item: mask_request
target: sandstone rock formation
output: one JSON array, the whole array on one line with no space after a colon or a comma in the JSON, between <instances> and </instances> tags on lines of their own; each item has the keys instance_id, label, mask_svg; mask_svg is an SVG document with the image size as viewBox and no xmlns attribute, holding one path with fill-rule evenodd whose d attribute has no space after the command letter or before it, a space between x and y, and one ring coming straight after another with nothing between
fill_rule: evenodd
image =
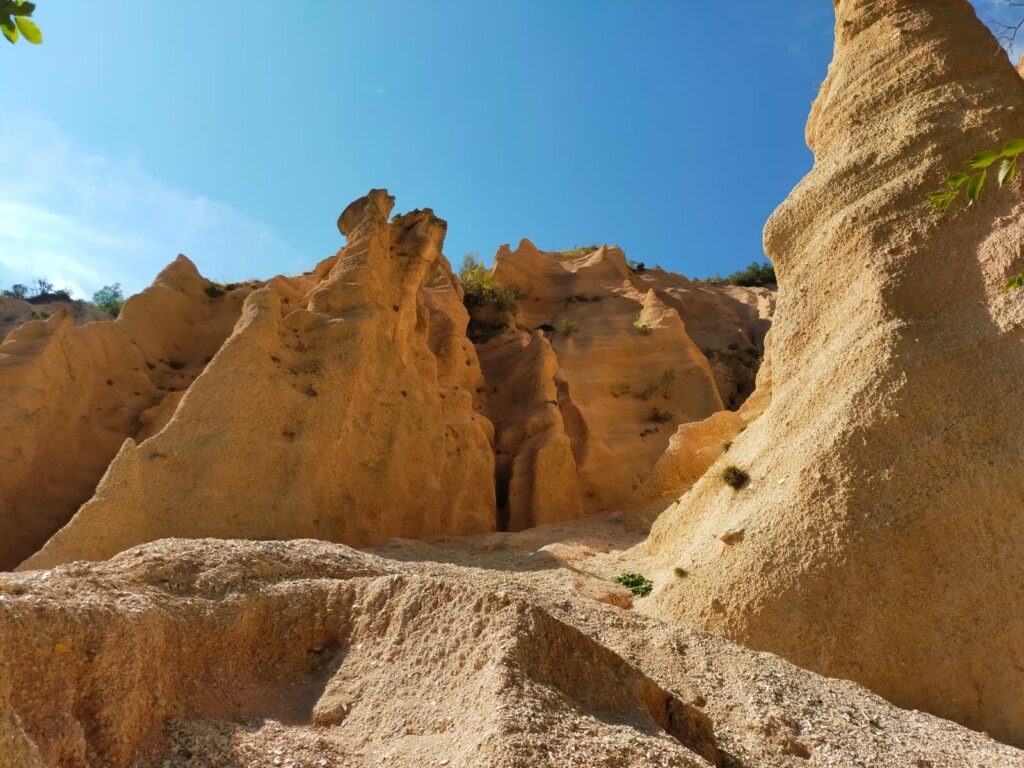
<instances>
[{"instance_id":1,"label":"sandstone rock formation","mask_svg":"<svg viewBox=\"0 0 1024 768\"><path fill-rule=\"evenodd\" d=\"M770 327L775 308L776 289L767 287L745 287L726 284L716 285L691 279L656 268L646 270L637 277L641 283L649 284L663 302L679 312L685 324L687 333L707 358L724 404L729 410L737 410L754 391L756 378L764 353L765 337Z\"/></svg>"},{"instance_id":2,"label":"sandstone rock formation","mask_svg":"<svg viewBox=\"0 0 1024 768\"><path fill-rule=\"evenodd\" d=\"M247 287L223 295L182 256L158 275L153 285L127 302L117 321L76 324L92 314L57 310L45 320L30 321L11 331L0 347L0 496L0 569L10 569L39 548L91 496L101 476L125 439L145 431L146 414L177 398L203 368L236 323Z\"/></svg>"},{"instance_id":3,"label":"sandstone rock formation","mask_svg":"<svg viewBox=\"0 0 1024 768\"><path fill-rule=\"evenodd\" d=\"M649 545L665 567L678 566L688 574L659 590L645 608L674 621L708 629L821 672L861 682L899 705L928 710L1019 744L1024 742L1024 676L1019 638L1024 630L1024 479L1019 470L1024 441L1024 294L1001 292L1002 283L1023 269L1024 204L1018 191L986 192L980 205L938 217L929 211L923 197L972 152L1024 134L1024 84L966 0L838 0L835 58L812 110L806 137L815 155L815 167L769 220L764 242L780 278L778 310L772 332L772 398L764 414L735 439L728 453L654 527ZM750 484L736 492L719 475L727 462L749 472Z\"/></svg>"},{"instance_id":4,"label":"sandstone rock formation","mask_svg":"<svg viewBox=\"0 0 1024 768\"><path fill-rule=\"evenodd\" d=\"M498 508L503 517L499 526L502 530L519 531L532 526L563 521L582 516L583 506L575 459L559 406L556 378L558 367L557 358L543 332L508 331L477 347L484 377L487 382L487 412L495 428L495 482Z\"/></svg>"},{"instance_id":5,"label":"sandstone rock formation","mask_svg":"<svg viewBox=\"0 0 1024 768\"><path fill-rule=\"evenodd\" d=\"M169 423L142 443L126 440L90 501L28 562L33 568L76 559L103 559L135 544L168 536L266 539L308 537L366 545L394 536L423 536L435 533L462 534L495 529L491 422L476 411L483 384L475 352L465 333L467 318L458 284L440 252L446 225L426 209L388 219L394 199L377 189L348 207L338 223L349 244L306 277L276 278L249 296L235 329L181 401Z\"/></svg>"},{"instance_id":6,"label":"sandstone rock formation","mask_svg":"<svg viewBox=\"0 0 1024 768\"><path fill-rule=\"evenodd\" d=\"M1022 766L1022 753L946 721L897 709L851 683L821 678L769 656L578 596L563 588L569 573L547 569L512 577L493 567L472 570L445 564L392 560L317 541L265 542L166 540L130 550L102 564L76 563L52 570L0 576L0 764L29 768L114 765L239 767L308 766L538 766L590 768L748 766Z\"/></svg>"},{"instance_id":7,"label":"sandstone rock formation","mask_svg":"<svg viewBox=\"0 0 1024 768\"><path fill-rule=\"evenodd\" d=\"M699 422L680 424L665 451L634 494L624 512L624 519L627 525L635 530L648 531L663 511L667 519L673 518L678 511L676 506L680 499L708 470L721 457L729 451L735 438L763 413L771 401L771 355L767 344L756 376L757 388L737 411L722 410Z\"/></svg>"},{"instance_id":8,"label":"sandstone rock formation","mask_svg":"<svg viewBox=\"0 0 1024 768\"><path fill-rule=\"evenodd\" d=\"M591 513L620 508L663 452L677 424L700 420L723 407L707 360L688 335L679 313L661 301L654 286L663 286L634 274L620 249L606 246L574 258L539 250L525 239L514 252L504 245L495 258L494 275L502 286L517 286L522 295L514 318L518 328L534 334L543 330L546 336L528 347L499 336L497 344L507 353L525 349L524 361L506 360L504 370L530 364L527 358L550 346L555 358L547 363L557 389L557 404L561 415L555 431L564 430L570 439L584 511ZM492 421L509 421L501 404L491 404Z\"/></svg>"},{"instance_id":9,"label":"sandstone rock formation","mask_svg":"<svg viewBox=\"0 0 1024 768\"><path fill-rule=\"evenodd\" d=\"M56 314L64 313L72 316L74 325L82 325L92 322L108 321L113 319L110 315L82 301L56 301L32 302L0 295L0 344L12 329L34 320L44 320Z\"/></svg>"}]
</instances>

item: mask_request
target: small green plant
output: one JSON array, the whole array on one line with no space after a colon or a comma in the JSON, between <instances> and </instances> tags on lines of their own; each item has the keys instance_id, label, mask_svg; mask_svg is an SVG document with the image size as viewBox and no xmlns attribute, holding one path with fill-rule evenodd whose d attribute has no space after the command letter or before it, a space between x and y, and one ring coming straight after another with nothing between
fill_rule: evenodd
<instances>
[{"instance_id":1,"label":"small green plant","mask_svg":"<svg viewBox=\"0 0 1024 768\"><path fill-rule=\"evenodd\" d=\"M633 272L638 274L643 273L646 269L645 263L640 261L628 260L628 266Z\"/></svg>"},{"instance_id":2,"label":"small green plant","mask_svg":"<svg viewBox=\"0 0 1024 768\"><path fill-rule=\"evenodd\" d=\"M41 32L36 24L29 18L36 8L35 3L24 0L0 0L0 30L9 43L14 44L20 36L30 44L41 44L43 40Z\"/></svg>"},{"instance_id":3,"label":"small green plant","mask_svg":"<svg viewBox=\"0 0 1024 768\"><path fill-rule=\"evenodd\" d=\"M665 369L659 377L651 381L638 395L640 399L646 401L655 395L660 393L663 397L668 397L670 393L676 377L675 369Z\"/></svg>"},{"instance_id":4,"label":"small green plant","mask_svg":"<svg viewBox=\"0 0 1024 768\"><path fill-rule=\"evenodd\" d=\"M562 318L558 324L558 330L567 337L571 337L579 332L579 327L577 323L573 322L567 318Z\"/></svg>"},{"instance_id":5,"label":"small green plant","mask_svg":"<svg viewBox=\"0 0 1024 768\"><path fill-rule=\"evenodd\" d=\"M634 319L632 325L635 332L644 335L651 333L652 329L650 325L642 322L641 315L637 314Z\"/></svg>"},{"instance_id":6,"label":"small green plant","mask_svg":"<svg viewBox=\"0 0 1024 768\"><path fill-rule=\"evenodd\" d=\"M674 572L677 577L680 578L686 577L688 574L687 570L680 566L676 566L674 569Z\"/></svg>"},{"instance_id":7,"label":"small green plant","mask_svg":"<svg viewBox=\"0 0 1024 768\"><path fill-rule=\"evenodd\" d=\"M1019 155L1024 154L1024 139L1012 139L1004 144L1001 150L983 150L970 157L966 163L970 172L958 171L951 174L944 181L945 188L929 193L927 197L932 208L938 215L947 212L959 196L962 191L966 191L967 206L972 208L979 201L991 167L999 162L997 176L998 186L1001 188L1013 181L1017 176Z\"/></svg>"},{"instance_id":8,"label":"small green plant","mask_svg":"<svg viewBox=\"0 0 1024 768\"><path fill-rule=\"evenodd\" d=\"M735 465L731 464L722 469L721 478L724 483L736 490L738 490L745 486L749 480L749 474Z\"/></svg>"},{"instance_id":9,"label":"small green plant","mask_svg":"<svg viewBox=\"0 0 1024 768\"><path fill-rule=\"evenodd\" d=\"M648 421L659 423L665 423L671 421L673 418L673 413L654 407L651 411L648 417Z\"/></svg>"},{"instance_id":10,"label":"small green plant","mask_svg":"<svg viewBox=\"0 0 1024 768\"><path fill-rule=\"evenodd\" d=\"M650 594L653 589L653 583L641 574L633 572L624 572L614 579L615 582L627 588L637 597L644 597Z\"/></svg>"},{"instance_id":11,"label":"small green plant","mask_svg":"<svg viewBox=\"0 0 1024 768\"><path fill-rule=\"evenodd\" d=\"M942 189L930 193L926 196L934 212L941 215L949 210L962 192L966 192L967 207L971 208L979 202L991 168L998 162L997 181L1000 189L1014 181L1018 174L1020 154L1024 154L1024 139L1011 139L1004 144L1000 150L982 150L968 159L966 164L971 172L957 171L947 176ZM1024 271L1004 284L1003 291L1024 288Z\"/></svg>"},{"instance_id":12,"label":"small green plant","mask_svg":"<svg viewBox=\"0 0 1024 768\"><path fill-rule=\"evenodd\" d=\"M464 292L463 302L467 308L493 305L504 311L513 312L518 308L518 301L522 296L522 291L515 284L505 287L500 285L493 273L477 257L475 253L469 253L464 257L458 276Z\"/></svg>"},{"instance_id":13,"label":"small green plant","mask_svg":"<svg viewBox=\"0 0 1024 768\"><path fill-rule=\"evenodd\" d=\"M215 299L227 294L231 290L230 285L218 283L212 283L203 290L210 299Z\"/></svg>"},{"instance_id":14,"label":"small green plant","mask_svg":"<svg viewBox=\"0 0 1024 768\"><path fill-rule=\"evenodd\" d=\"M94 307L116 318L120 313L125 301L120 283L115 283L103 287L94 293L91 302Z\"/></svg>"},{"instance_id":15,"label":"small green plant","mask_svg":"<svg viewBox=\"0 0 1024 768\"><path fill-rule=\"evenodd\" d=\"M1020 288L1024 288L1024 272L1021 273L1007 282L1003 287L1004 292Z\"/></svg>"}]
</instances>

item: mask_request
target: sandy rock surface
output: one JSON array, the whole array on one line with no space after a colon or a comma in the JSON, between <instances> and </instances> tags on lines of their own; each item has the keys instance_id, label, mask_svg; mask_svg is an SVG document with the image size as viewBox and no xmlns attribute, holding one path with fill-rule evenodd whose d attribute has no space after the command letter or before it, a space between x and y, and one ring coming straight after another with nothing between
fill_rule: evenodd
<instances>
[{"instance_id":1,"label":"sandy rock surface","mask_svg":"<svg viewBox=\"0 0 1024 768\"><path fill-rule=\"evenodd\" d=\"M12 330L0 345L0 527L0 568L9 570L38 549L90 496L124 441L146 430L146 414L186 389L207 364L234 326L250 286L242 286L223 295L183 256L161 271L154 284L128 301L117 321L80 323L94 314L56 308L47 318L27 322Z\"/></svg>"},{"instance_id":2,"label":"sandy rock surface","mask_svg":"<svg viewBox=\"0 0 1024 768\"><path fill-rule=\"evenodd\" d=\"M1024 517L1020 516L1024 494L1024 293L1001 291L1004 282L1023 269L1024 203L1018 191L989 189L975 210L961 205L944 218L930 212L924 196L975 151L1024 134L1024 84L969 4L958 0L839 0L835 57L812 111L806 134L816 157L814 168L767 223L764 242L781 281L771 346L772 402L685 496L657 521L649 545L664 567L680 566L690 575L657 591L645 608L663 619L707 629L829 675L857 680L899 705L932 711L1015 743L1024 743ZM728 462L749 473L750 481L738 492L721 482L721 471ZM744 530L743 540L723 541L725 532Z\"/></svg>"},{"instance_id":3,"label":"sandy rock surface","mask_svg":"<svg viewBox=\"0 0 1024 768\"><path fill-rule=\"evenodd\" d=\"M699 632L675 628L598 599L611 571L638 563L623 546L632 540L614 520L599 520L468 539L389 543L372 554L322 542L160 541L121 554L107 562L0 576L0 751L12 766L303 766L686 766L1024 766L1021 753L949 722L896 708L854 684L825 678ZM542 548L561 552L555 560L535 557Z\"/></svg>"},{"instance_id":4,"label":"sandy rock surface","mask_svg":"<svg viewBox=\"0 0 1024 768\"><path fill-rule=\"evenodd\" d=\"M0 295L0 344L12 329L34 320L46 320L51 316L62 312L71 315L75 325L82 325L92 322L109 321L113 319L110 315L83 301L31 301L17 299Z\"/></svg>"}]
</instances>

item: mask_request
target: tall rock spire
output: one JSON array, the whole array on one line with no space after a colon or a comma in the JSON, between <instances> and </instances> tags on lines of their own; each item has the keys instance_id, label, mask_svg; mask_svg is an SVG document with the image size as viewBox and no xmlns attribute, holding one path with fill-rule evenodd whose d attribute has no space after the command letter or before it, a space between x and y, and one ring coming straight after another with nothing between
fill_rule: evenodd
<instances>
[{"instance_id":1,"label":"tall rock spire","mask_svg":"<svg viewBox=\"0 0 1024 768\"><path fill-rule=\"evenodd\" d=\"M1024 135L1024 83L966 0L837 0L835 56L810 116L806 137L815 154L815 167L774 214L765 228L765 246L781 280L772 351L773 402L677 506L661 515L649 544L665 562L689 573L656 594L651 610L787 657L802 666L865 684L898 704L930 711L1024 744L1024 472L1024 292L1003 293L1001 285L1024 268L1024 201L1019 186L996 194L993 182L976 208L957 207L943 218L930 212L924 196L973 152ZM750 472L750 484L736 492L720 480L726 462Z\"/></svg>"}]
</instances>

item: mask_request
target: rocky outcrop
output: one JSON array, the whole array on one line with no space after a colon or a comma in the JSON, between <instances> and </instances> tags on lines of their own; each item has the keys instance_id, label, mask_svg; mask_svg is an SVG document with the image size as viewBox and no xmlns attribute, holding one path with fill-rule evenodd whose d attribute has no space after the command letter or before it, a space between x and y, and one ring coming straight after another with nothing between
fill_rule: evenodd
<instances>
[{"instance_id":1,"label":"rocky outcrop","mask_svg":"<svg viewBox=\"0 0 1024 768\"><path fill-rule=\"evenodd\" d=\"M160 273L153 285L128 301L117 321L78 323L93 315L56 309L48 318L28 322L11 331L0 347L0 431L0 530L0 569L12 568L39 548L92 494L103 473L125 440L145 430L145 414L180 396L201 371L233 327L248 287L224 294L197 272L193 264L182 256Z\"/></svg>"},{"instance_id":2,"label":"rocky outcrop","mask_svg":"<svg viewBox=\"0 0 1024 768\"><path fill-rule=\"evenodd\" d=\"M213 766L469 766L498 765L709 768L719 766L1022 766L1021 753L960 727L920 713L899 710L851 683L824 678L701 633L677 628L560 589L564 571L543 570L532 577L425 562L400 562L317 541L266 542L166 540L130 550L104 563L75 563L49 571L2 575L0 584L0 761L23 768L123 765Z\"/></svg>"},{"instance_id":3,"label":"rocky outcrop","mask_svg":"<svg viewBox=\"0 0 1024 768\"><path fill-rule=\"evenodd\" d=\"M503 287L516 286L520 294L514 323L532 334L542 330L554 354L554 377L561 420L572 447L584 510L589 513L618 509L628 499L666 447L677 424L703 419L723 407L707 360L688 335L679 313L661 301L653 283L634 274L620 249L606 246L574 258L539 250L525 239L514 252L504 245L495 258L494 276ZM492 419L506 420L498 404Z\"/></svg>"},{"instance_id":4,"label":"rocky outcrop","mask_svg":"<svg viewBox=\"0 0 1024 768\"><path fill-rule=\"evenodd\" d=\"M44 320L56 314L70 315L74 325L82 325L93 322L109 321L113 319L110 315L83 301L28 301L0 295L0 344L12 329L34 320Z\"/></svg>"},{"instance_id":5,"label":"rocky outcrop","mask_svg":"<svg viewBox=\"0 0 1024 768\"><path fill-rule=\"evenodd\" d=\"M758 368L756 389L737 411L722 410L701 421L679 425L667 448L630 500L623 516L625 523L634 530L647 531L663 512L668 519L682 513L677 505L682 501L681 497L702 477L715 462L729 451L735 438L763 413L771 401L771 358L766 339L763 359Z\"/></svg>"},{"instance_id":6,"label":"rocky outcrop","mask_svg":"<svg viewBox=\"0 0 1024 768\"><path fill-rule=\"evenodd\" d=\"M664 303L679 312L685 324L687 333L707 358L724 404L730 410L738 410L754 390L757 375L764 353L765 337L770 327L775 308L776 289L772 287L748 287L702 282L656 268L645 270L636 277L641 283L650 285Z\"/></svg>"},{"instance_id":7,"label":"rocky outcrop","mask_svg":"<svg viewBox=\"0 0 1024 768\"><path fill-rule=\"evenodd\" d=\"M248 297L235 329L181 401L168 424L143 442L126 441L107 471L94 496L28 563L35 568L76 559L103 559L135 544L169 536L267 539L309 537L365 546L393 536L456 535L495 529L491 423L477 411L483 384L475 352L464 333L468 320L455 279L441 253L446 224L426 209L388 219L394 199L377 189L348 207L338 223L349 244L307 277L274 279Z\"/></svg>"},{"instance_id":8,"label":"rocky outcrop","mask_svg":"<svg viewBox=\"0 0 1024 768\"><path fill-rule=\"evenodd\" d=\"M519 531L532 526L569 520L582 516L583 507L575 459L558 402L557 382L558 360L543 332L508 331L477 347L487 387L487 412L495 426L496 495L502 530Z\"/></svg>"},{"instance_id":9,"label":"rocky outcrop","mask_svg":"<svg viewBox=\"0 0 1024 768\"><path fill-rule=\"evenodd\" d=\"M986 190L980 205L941 217L931 214L923 197L972 152L1024 134L1024 84L966 0L838 0L835 59L811 113L807 134L816 165L769 221L764 240L780 279L778 310L772 332L772 400L765 413L735 439L729 451L652 530L650 546L666 567L677 566L688 575L659 590L645 608L671 620L705 628L829 675L859 681L901 706L929 710L1016 743L1024 743L1024 684L1019 637L1024 625L1024 478L1019 471L1024 441L1024 295L1000 291L1004 281L1021 271L1024 205L1018 192ZM721 469L729 462L750 474L749 483L737 491L721 482Z\"/></svg>"}]
</instances>

